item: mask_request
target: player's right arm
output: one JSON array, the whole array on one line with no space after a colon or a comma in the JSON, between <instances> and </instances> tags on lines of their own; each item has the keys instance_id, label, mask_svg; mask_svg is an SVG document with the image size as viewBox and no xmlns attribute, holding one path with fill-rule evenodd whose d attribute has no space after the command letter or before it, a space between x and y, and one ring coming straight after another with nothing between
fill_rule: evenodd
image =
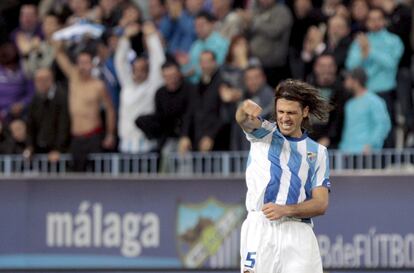
<instances>
[{"instance_id":1,"label":"player's right arm","mask_svg":"<svg viewBox=\"0 0 414 273\"><path fill-rule=\"evenodd\" d=\"M236 112L236 116L235 117L237 122L240 126L246 133L250 133L257 129L258 129L262 126L262 122L259 118L260 115L262 111L262 108L254 102L253 101L248 99L248 100L243 101L239 106Z\"/></svg>"}]
</instances>

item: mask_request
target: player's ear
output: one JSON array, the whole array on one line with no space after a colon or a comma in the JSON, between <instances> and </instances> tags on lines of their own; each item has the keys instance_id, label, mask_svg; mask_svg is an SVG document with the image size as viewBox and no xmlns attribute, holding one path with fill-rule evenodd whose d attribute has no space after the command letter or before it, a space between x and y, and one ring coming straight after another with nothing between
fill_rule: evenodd
<instances>
[{"instance_id":1,"label":"player's ear","mask_svg":"<svg viewBox=\"0 0 414 273\"><path fill-rule=\"evenodd\" d=\"M309 113L309 106L305 106L303 109L303 118L304 118L308 117Z\"/></svg>"}]
</instances>

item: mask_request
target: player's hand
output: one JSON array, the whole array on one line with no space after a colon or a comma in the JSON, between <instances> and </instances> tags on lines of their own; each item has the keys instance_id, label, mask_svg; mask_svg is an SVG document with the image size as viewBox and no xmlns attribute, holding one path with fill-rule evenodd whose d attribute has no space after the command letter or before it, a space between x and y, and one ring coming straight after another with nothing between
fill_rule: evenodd
<instances>
[{"instance_id":1,"label":"player's hand","mask_svg":"<svg viewBox=\"0 0 414 273\"><path fill-rule=\"evenodd\" d=\"M240 111L237 111L236 115L236 119L238 122L242 122L250 118L257 119L255 118L259 117L262 112L262 108L252 100L248 99L248 100L243 101L241 106L240 107Z\"/></svg>"},{"instance_id":2,"label":"player's hand","mask_svg":"<svg viewBox=\"0 0 414 273\"><path fill-rule=\"evenodd\" d=\"M244 131L249 132L253 131L253 130L261 127L262 121L258 119L258 118L262 112L262 108L254 102L251 100L244 100L239 106L236 112L236 116L235 117L237 122L241 127Z\"/></svg>"},{"instance_id":3,"label":"player's hand","mask_svg":"<svg viewBox=\"0 0 414 273\"><path fill-rule=\"evenodd\" d=\"M245 121L249 119L257 119L260 115L262 111L262 108L253 101L249 99L244 101L243 101L241 105L239 107L237 112L236 113L236 120L240 123Z\"/></svg>"},{"instance_id":4,"label":"player's hand","mask_svg":"<svg viewBox=\"0 0 414 273\"><path fill-rule=\"evenodd\" d=\"M181 137L178 143L178 150L179 154L183 155L189 151L192 147L191 141L190 138L186 137Z\"/></svg>"},{"instance_id":5,"label":"player's hand","mask_svg":"<svg viewBox=\"0 0 414 273\"><path fill-rule=\"evenodd\" d=\"M283 217L284 216L286 216L285 211L285 206L278 205L273 203L267 203L263 205L262 211L268 220L277 220Z\"/></svg>"}]
</instances>

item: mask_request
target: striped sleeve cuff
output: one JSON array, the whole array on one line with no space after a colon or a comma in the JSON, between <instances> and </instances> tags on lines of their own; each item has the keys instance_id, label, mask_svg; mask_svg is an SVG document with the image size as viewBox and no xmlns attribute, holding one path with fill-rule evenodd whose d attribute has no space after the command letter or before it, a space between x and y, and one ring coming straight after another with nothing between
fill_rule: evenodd
<instances>
[{"instance_id":1,"label":"striped sleeve cuff","mask_svg":"<svg viewBox=\"0 0 414 273\"><path fill-rule=\"evenodd\" d=\"M262 125L261 127L256 129L249 133L246 134L251 138L260 139L272 132L275 127L276 126L272 123L260 117L258 118L262 121Z\"/></svg>"}]
</instances>

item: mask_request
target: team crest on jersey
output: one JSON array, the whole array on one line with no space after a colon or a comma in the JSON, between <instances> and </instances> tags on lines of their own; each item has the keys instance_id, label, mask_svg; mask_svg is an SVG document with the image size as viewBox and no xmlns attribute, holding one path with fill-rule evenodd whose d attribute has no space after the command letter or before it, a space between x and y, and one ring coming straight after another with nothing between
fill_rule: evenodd
<instances>
[{"instance_id":1,"label":"team crest on jersey","mask_svg":"<svg viewBox=\"0 0 414 273\"><path fill-rule=\"evenodd\" d=\"M243 204L227 204L219 201L213 198L209 198L203 202L195 204L183 203L179 203L178 207L176 225L176 233L178 249L183 266L187 268L198 268L216 263L216 267L231 267L233 268L238 266L239 244L239 233L238 228L245 216L245 210ZM220 250L220 260L218 253Z\"/></svg>"},{"instance_id":2,"label":"team crest on jersey","mask_svg":"<svg viewBox=\"0 0 414 273\"><path fill-rule=\"evenodd\" d=\"M307 158L312 162L314 162L315 161L317 157L317 153L311 152L307 152Z\"/></svg>"}]
</instances>

